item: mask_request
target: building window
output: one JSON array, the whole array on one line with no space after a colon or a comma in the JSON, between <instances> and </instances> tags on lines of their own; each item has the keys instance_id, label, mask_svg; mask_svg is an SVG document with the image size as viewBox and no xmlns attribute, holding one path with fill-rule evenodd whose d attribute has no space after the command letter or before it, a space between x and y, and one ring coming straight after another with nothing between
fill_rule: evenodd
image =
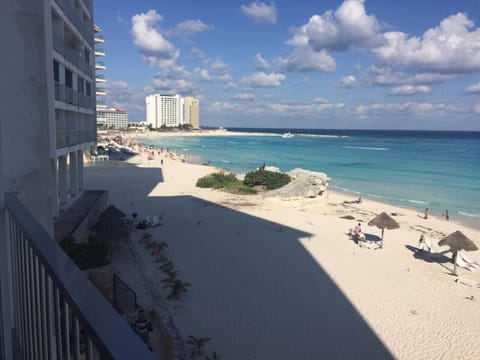
<instances>
[{"instance_id":1,"label":"building window","mask_svg":"<svg viewBox=\"0 0 480 360\"><path fill-rule=\"evenodd\" d=\"M79 77L78 76L77 83L77 91L81 93L84 93L85 91L85 80L83 78Z\"/></svg>"},{"instance_id":2,"label":"building window","mask_svg":"<svg viewBox=\"0 0 480 360\"><path fill-rule=\"evenodd\" d=\"M65 83L66 87L73 88L73 74L71 70L65 69Z\"/></svg>"},{"instance_id":3,"label":"building window","mask_svg":"<svg viewBox=\"0 0 480 360\"><path fill-rule=\"evenodd\" d=\"M92 86L90 82L86 81L85 88L87 97L91 97L92 93L92 91L91 86Z\"/></svg>"},{"instance_id":4,"label":"building window","mask_svg":"<svg viewBox=\"0 0 480 360\"><path fill-rule=\"evenodd\" d=\"M60 81L59 74L59 64L58 62L54 60L53 63L53 69L54 81L58 83Z\"/></svg>"}]
</instances>

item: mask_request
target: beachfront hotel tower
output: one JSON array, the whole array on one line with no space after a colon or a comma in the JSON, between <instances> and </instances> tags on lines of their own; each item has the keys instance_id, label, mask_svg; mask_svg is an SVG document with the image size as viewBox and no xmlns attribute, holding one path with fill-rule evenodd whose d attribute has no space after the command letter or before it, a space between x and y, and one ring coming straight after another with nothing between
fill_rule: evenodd
<instances>
[{"instance_id":1,"label":"beachfront hotel tower","mask_svg":"<svg viewBox=\"0 0 480 360\"><path fill-rule=\"evenodd\" d=\"M184 120L184 124L188 124L192 126L193 129L198 129L200 126L199 115L199 111L200 105L199 100L192 97L185 97L184 99L183 108Z\"/></svg>"},{"instance_id":2,"label":"beachfront hotel tower","mask_svg":"<svg viewBox=\"0 0 480 360\"><path fill-rule=\"evenodd\" d=\"M181 125L190 125L194 128L199 128L199 101L191 97L187 97L183 98L178 95L167 95L153 94L146 97L146 123L153 128L170 127L177 127Z\"/></svg>"},{"instance_id":3,"label":"beachfront hotel tower","mask_svg":"<svg viewBox=\"0 0 480 360\"><path fill-rule=\"evenodd\" d=\"M171 127L176 127L183 123L182 104L181 97L178 95L166 95L154 94L146 97L146 120L148 126L149 124L152 128Z\"/></svg>"},{"instance_id":4,"label":"beachfront hotel tower","mask_svg":"<svg viewBox=\"0 0 480 360\"><path fill-rule=\"evenodd\" d=\"M0 39L9 53L2 57L2 80L0 84L2 99L0 128L0 359L131 359L136 358L153 359L153 355L102 295L64 252L54 238L54 219L58 214L60 203L66 205L74 201L83 190L83 151L95 143L96 134L95 113L95 90L93 58L93 0L23 0L19 1L2 1L0 16Z\"/></svg>"},{"instance_id":5,"label":"beachfront hotel tower","mask_svg":"<svg viewBox=\"0 0 480 360\"><path fill-rule=\"evenodd\" d=\"M97 109L97 124L98 128L109 129L124 129L128 127L128 113L124 110L111 108L111 109Z\"/></svg>"}]
</instances>

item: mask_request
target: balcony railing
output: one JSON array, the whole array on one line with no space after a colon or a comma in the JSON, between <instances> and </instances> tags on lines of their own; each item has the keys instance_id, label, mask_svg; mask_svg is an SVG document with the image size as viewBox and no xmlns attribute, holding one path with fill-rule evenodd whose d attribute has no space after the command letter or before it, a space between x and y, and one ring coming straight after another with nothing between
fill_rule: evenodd
<instances>
[{"instance_id":1,"label":"balcony railing","mask_svg":"<svg viewBox=\"0 0 480 360\"><path fill-rule=\"evenodd\" d=\"M15 359L154 359L153 355L134 332L65 253L58 244L43 228L14 194L10 193L4 195L7 214L7 237L11 254L11 293L12 299L10 313L13 321L12 336L12 348L16 350Z\"/></svg>"},{"instance_id":2,"label":"balcony railing","mask_svg":"<svg viewBox=\"0 0 480 360\"><path fill-rule=\"evenodd\" d=\"M95 99L80 92L74 90L62 84L55 82L54 85L54 92L55 100L61 101L71 105L78 106L90 109L93 109L95 106Z\"/></svg>"},{"instance_id":3,"label":"balcony railing","mask_svg":"<svg viewBox=\"0 0 480 360\"><path fill-rule=\"evenodd\" d=\"M96 133L94 129L88 130L60 130L56 129L56 147L57 149L70 146L78 145L82 144L96 141Z\"/></svg>"},{"instance_id":4,"label":"balcony railing","mask_svg":"<svg viewBox=\"0 0 480 360\"><path fill-rule=\"evenodd\" d=\"M90 62L81 55L83 55L81 51L72 47L67 43L57 34L54 31L52 36L53 40L53 49L63 56L70 62L76 66L84 72L87 76L92 76L94 69L92 64L88 63Z\"/></svg>"},{"instance_id":5,"label":"balcony railing","mask_svg":"<svg viewBox=\"0 0 480 360\"><path fill-rule=\"evenodd\" d=\"M75 27L79 31L82 36L87 42L88 44L93 45L93 23L88 25L82 22L79 16L76 11L75 11L67 0L54 0L59 6Z\"/></svg>"}]
</instances>

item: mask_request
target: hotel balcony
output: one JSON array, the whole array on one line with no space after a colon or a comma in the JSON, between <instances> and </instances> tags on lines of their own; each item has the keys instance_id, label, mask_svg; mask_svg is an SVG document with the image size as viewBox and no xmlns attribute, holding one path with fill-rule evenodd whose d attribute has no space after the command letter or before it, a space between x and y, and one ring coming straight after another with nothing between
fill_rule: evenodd
<instances>
[{"instance_id":1,"label":"hotel balcony","mask_svg":"<svg viewBox=\"0 0 480 360\"><path fill-rule=\"evenodd\" d=\"M97 86L96 91L96 96L103 96L107 95L107 93L105 89L103 88L98 88Z\"/></svg>"},{"instance_id":2,"label":"hotel balcony","mask_svg":"<svg viewBox=\"0 0 480 360\"><path fill-rule=\"evenodd\" d=\"M105 70L106 68L106 67L102 61L97 61L95 64L95 70Z\"/></svg>"},{"instance_id":3,"label":"hotel balcony","mask_svg":"<svg viewBox=\"0 0 480 360\"><path fill-rule=\"evenodd\" d=\"M83 57L84 54L78 49L77 49L66 42L57 34L54 31L52 35L53 43L53 49L67 60L76 66L86 74L91 76L93 72L93 67L88 60Z\"/></svg>"},{"instance_id":4,"label":"hotel balcony","mask_svg":"<svg viewBox=\"0 0 480 360\"><path fill-rule=\"evenodd\" d=\"M7 294L11 300L3 303L2 314L10 314L8 321L0 324L8 344L3 343L13 354L7 355L16 359L154 359L154 356L129 326L64 252L59 245L36 220L15 194L7 192L4 196L6 212L6 238L10 261L6 265L10 278Z\"/></svg>"},{"instance_id":5,"label":"hotel balcony","mask_svg":"<svg viewBox=\"0 0 480 360\"><path fill-rule=\"evenodd\" d=\"M96 34L95 32L94 37L95 44L104 43L104 41L103 34L97 33Z\"/></svg>"},{"instance_id":6,"label":"hotel balcony","mask_svg":"<svg viewBox=\"0 0 480 360\"><path fill-rule=\"evenodd\" d=\"M96 83L105 83L106 81L106 79L105 79L103 74L96 74L96 78L95 79Z\"/></svg>"},{"instance_id":7,"label":"hotel balcony","mask_svg":"<svg viewBox=\"0 0 480 360\"><path fill-rule=\"evenodd\" d=\"M96 133L94 129L88 130L62 130L56 129L56 148L58 149L66 147L78 145L86 143L95 142L96 140Z\"/></svg>"},{"instance_id":8,"label":"hotel balcony","mask_svg":"<svg viewBox=\"0 0 480 360\"><path fill-rule=\"evenodd\" d=\"M95 48L95 56L100 57L104 57L106 55L103 48Z\"/></svg>"},{"instance_id":9,"label":"hotel balcony","mask_svg":"<svg viewBox=\"0 0 480 360\"><path fill-rule=\"evenodd\" d=\"M61 9L85 40L90 44L93 39L93 25L84 23L81 19L79 14L73 8L68 0L55 0L55 1ZM87 6L87 8L91 6L91 2L89 1L84 2Z\"/></svg>"},{"instance_id":10,"label":"hotel balcony","mask_svg":"<svg viewBox=\"0 0 480 360\"><path fill-rule=\"evenodd\" d=\"M95 99L92 97L80 92L76 91L71 88L59 83L55 82L54 85L54 94L55 100L63 102L72 105L86 108L93 109L95 104Z\"/></svg>"}]
</instances>

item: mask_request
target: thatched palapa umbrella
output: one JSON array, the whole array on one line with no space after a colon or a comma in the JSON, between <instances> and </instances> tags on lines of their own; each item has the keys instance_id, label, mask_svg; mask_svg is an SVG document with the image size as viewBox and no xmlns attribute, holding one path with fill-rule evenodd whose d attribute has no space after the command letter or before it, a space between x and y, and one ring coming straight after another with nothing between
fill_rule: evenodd
<instances>
[{"instance_id":1,"label":"thatched palapa umbrella","mask_svg":"<svg viewBox=\"0 0 480 360\"><path fill-rule=\"evenodd\" d=\"M458 251L462 250L469 251L474 251L479 249L472 240L471 240L460 231L455 231L444 238L437 243L441 246L448 245L453 254L452 258L454 265L454 272L456 275L456 259Z\"/></svg>"},{"instance_id":2,"label":"thatched palapa umbrella","mask_svg":"<svg viewBox=\"0 0 480 360\"><path fill-rule=\"evenodd\" d=\"M382 230L381 241L381 247L383 247L383 242L384 230L385 228L390 230L394 229L398 229L400 226L395 220L386 213L384 212L383 212L368 222L369 227L370 226L376 226Z\"/></svg>"}]
</instances>

